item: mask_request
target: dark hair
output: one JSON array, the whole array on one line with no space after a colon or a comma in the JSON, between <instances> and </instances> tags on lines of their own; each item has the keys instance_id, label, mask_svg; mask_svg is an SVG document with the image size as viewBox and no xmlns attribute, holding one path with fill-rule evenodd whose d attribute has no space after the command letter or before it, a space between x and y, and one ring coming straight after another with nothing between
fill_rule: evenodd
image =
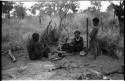
<instances>
[{"instance_id":1,"label":"dark hair","mask_svg":"<svg viewBox=\"0 0 125 81\"><path fill-rule=\"evenodd\" d=\"M80 32L81 31L77 30L73 33L76 34L76 33L80 34Z\"/></svg>"},{"instance_id":2,"label":"dark hair","mask_svg":"<svg viewBox=\"0 0 125 81\"><path fill-rule=\"evenodd\" d=\"M39 39L39 34L37 33L33 33L32 37L33 41L38 41Z\"/></svg>"},{"instance_id":3,"label":"dark hair","mask_svg":"<svg viewBox=\"0 0 125 81\"><path fill-rule=\"evenodd\" d=\"M99 18L95 17L94 19L93 17L93 22L95 22L99 23Z\"/></svg>"}]
</instances>

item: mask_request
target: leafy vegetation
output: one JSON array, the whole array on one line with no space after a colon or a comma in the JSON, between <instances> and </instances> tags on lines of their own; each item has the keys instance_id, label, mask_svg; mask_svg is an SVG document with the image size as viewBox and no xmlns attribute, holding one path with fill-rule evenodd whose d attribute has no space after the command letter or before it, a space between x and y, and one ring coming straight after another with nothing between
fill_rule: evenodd
<instances>
[{"instance_id":1,"label":"leafy vegetation","mask_svg":"<svg viewBox=\"0 0 125 81\"><path fill-rule=\"evenodd\" d=\"M13 8L13 4L15 3L7 1L3 1L2 4L2 13L6 13L8 18L10 18L10 13L9 13Z\"/></svg>"},{"instance_id":2,"label":"leafy vegetation","mask_svg":"<svg viewBox=\"0 0 125 81\"><path fill-rule=\"evenodd\" d=\"M121 27L125 24L123 22L119 21L118 15L119 11L117 13L118 4L117 6L110 4L105 12L102 12L101 9L103 6L101 5L102 1L90 1L92 6L89 6L87 9L83 10L79 10L79 1L74 0L72 1L62 0L60 1L56 0L52 2L44 1L46 2L38 2L35 4L30 8L25 8L23 4L18 2L11 2L14 3L10 5L10 2L2 2L8 4L6 9L5 4L2 8L3 11L2 14L6 14L10 15L2 19L2 52L7 52L5 51L11 50L13 55L17 58L17 62L15 63L10 63L10 58L9 60L6 56L2 55L2 79L41 79L75 79L79 80L86 79L107 79L108 75L111 79L124 79L124 76L122 75L117 74L118 70L119 70L120 66L124 67L123 61L124 57L124 38L121 34L120 36L121 31L118 31L123 28ZM26 46L31 38L33 33L35 32L39 33L41 38L40 41L43 44L45 44L45 46L52 47L52 54L53 54L52 58L56 57L58 53L53 53L53 51L57 50L56 47L61 43L70 42L74 35L73 32L77 29L81 31L81 35L83 38L85 47L86 49L87 43L86 37L87 38L86 32L87 24L86 20L88 17L88 32L89 32L93 29L93 25L92 21L93 17L97 17L100 19L99 28L98 38L97 43L98 45L97 50L99 49L99 54L103 54L100 51L102 51L105 55L99 56L99 58L95 60L90 60L92 55L88 54L88 55L83 57L79 55L67 56L67 57L60 60L52 61L47 61L46 62L43 57L42 62L41 59L37 61L30 61L27 57ZM107 77L101 75L97 77L97 75L101 73L107 74ZM119 58L121 59L113 60L112 58L105 56L106 55L108 55L114 58ZM116 12L114 14L114 8L116 8ZM124 69L122 68L122 72L124 72ZM26 13L29 11L31 14ZM111 73L111 78L110 76Z\"/></svg>"},{"instance_id":3,"label":"leafy vegetation","mask_svg":"<svg viewBox=\"0 0 125 81\"><path fill-rule=\"evenodd\" d=\"M43 43L51 45L52 44L57 44L59 40L60 41L66 42L67 41L72 37L73 33L74 30L79 29L81 30L84 41L86 44L86 19L87 17L89 21L88 26L89 24L89 32L91 31L93 24L92 26L92 21L91 21L93 17L98 16L100 19L100 25L99 38L107 41L108 42L114 42L120 43L116 45L119 47L124 47L121 42L122 42L123 38L122 40L117 40L120 38L119 31L119 18L118 20L117 16L118 15L114 16L115 15L113 9L115 8L111 3L107 8L107 12L101 12L101 6L102 8L101 1L91 1L92 6L89 7L85 10L81 12L78 11L79 6L79 2L77 1L57 1L53 2L38 2L28 9L25 8L22 3L18 4L16 3L12 3L16 6L13 6L13 8L6 10L9 11L13 9L15 9L14 13L16 14L12 16L9 23L7 23L8 19L7 18L3 19L2 30L2 42L3 48L7 48L5 47L11 48L10 42L16 45L18 45L13 41L18 41L22 42L19 44L24 47L25 42L30 35L34 32L39 32L41 35L41 43ZM32 14L36 14L36 11L40 11L38 15L39 16L27 16L26 10L30 10ZM17 16L20 20L21 18L21 21L17 19Z\"/></svg>"}]
</instances>

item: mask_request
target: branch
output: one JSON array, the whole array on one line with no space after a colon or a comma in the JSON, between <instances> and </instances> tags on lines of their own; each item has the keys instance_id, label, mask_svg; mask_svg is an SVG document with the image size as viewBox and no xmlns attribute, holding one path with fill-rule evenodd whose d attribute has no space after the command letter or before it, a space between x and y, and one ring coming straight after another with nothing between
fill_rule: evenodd
<instances>
[{"instance_id":1,"label":"branch","mask_svg":"<svg viewBox=\"0 0 125 81\"><path fill-rule=\"evenodd\" d=\"M1 53L4 55L8 54L6 55L10 56L10 57L14 63L15 61L16 63L16 58L15 57L12 53L11 50L6 51L8 52Z\"/></svg>"}]
</instances>

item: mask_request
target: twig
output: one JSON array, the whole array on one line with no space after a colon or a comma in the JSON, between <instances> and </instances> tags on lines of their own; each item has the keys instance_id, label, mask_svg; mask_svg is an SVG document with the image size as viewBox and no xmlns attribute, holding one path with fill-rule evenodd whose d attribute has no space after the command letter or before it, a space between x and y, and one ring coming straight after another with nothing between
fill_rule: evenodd
<instances>
[{"instance_id":1,"label":"twig","mask_svg":"<svg viewBox=\"0 0 125 81\"><path fill-rule=\"evenodd\" d=\"M52 71L54 71L60 69L66 69L68 67L59 66L61 67L57 67L51 70Z\"/></svg>"},{"instance_id":2,"label":"twig","mask_svg":"<svg viewBox=\"0 0 125 81\"><path fill-rule=\"evenodd\" d=\"M16 58L15 57L12 53L11 50L7 50L9 51L2 53L3 55L8 54L6 55L10 56L10 57L14 63L15 61L16 63Z\"/></svg>"}]
</instances>

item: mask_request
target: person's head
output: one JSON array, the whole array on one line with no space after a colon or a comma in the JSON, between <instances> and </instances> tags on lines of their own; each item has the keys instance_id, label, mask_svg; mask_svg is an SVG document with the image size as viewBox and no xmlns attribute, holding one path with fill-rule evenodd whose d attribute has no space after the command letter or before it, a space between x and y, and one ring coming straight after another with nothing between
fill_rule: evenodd
<instances>
[{"instance_id":1,"label":"person's head","mask_svg":"<svg viewBox=\"0 0 125 81\"><path fill-rule=\"evenodd\" d=\"M33 33L32 38L34 42L37 42L39 39L39 34L37 33Z\"/></svg>"},{"instance_id":2,"label":"person's head","mask_svg":"<svg viewBox=\"0 0 125 81\"><path fill-rule=\"evenodd\" d=\"M93 17L93 24L94 26L98 26L99 24L99 20L96 16L94 19Z\"/></svg>"},{"instance_id":3,"label":"person's head","mask_svg":"<svg viewBox=\"0 0 125 81\"><path fill-rule=\"evenodd\" d=\"M77 29L74 33L74 34L76 38L80 37L80 31L78 30Z\"/></svg>"}]
</instances>

